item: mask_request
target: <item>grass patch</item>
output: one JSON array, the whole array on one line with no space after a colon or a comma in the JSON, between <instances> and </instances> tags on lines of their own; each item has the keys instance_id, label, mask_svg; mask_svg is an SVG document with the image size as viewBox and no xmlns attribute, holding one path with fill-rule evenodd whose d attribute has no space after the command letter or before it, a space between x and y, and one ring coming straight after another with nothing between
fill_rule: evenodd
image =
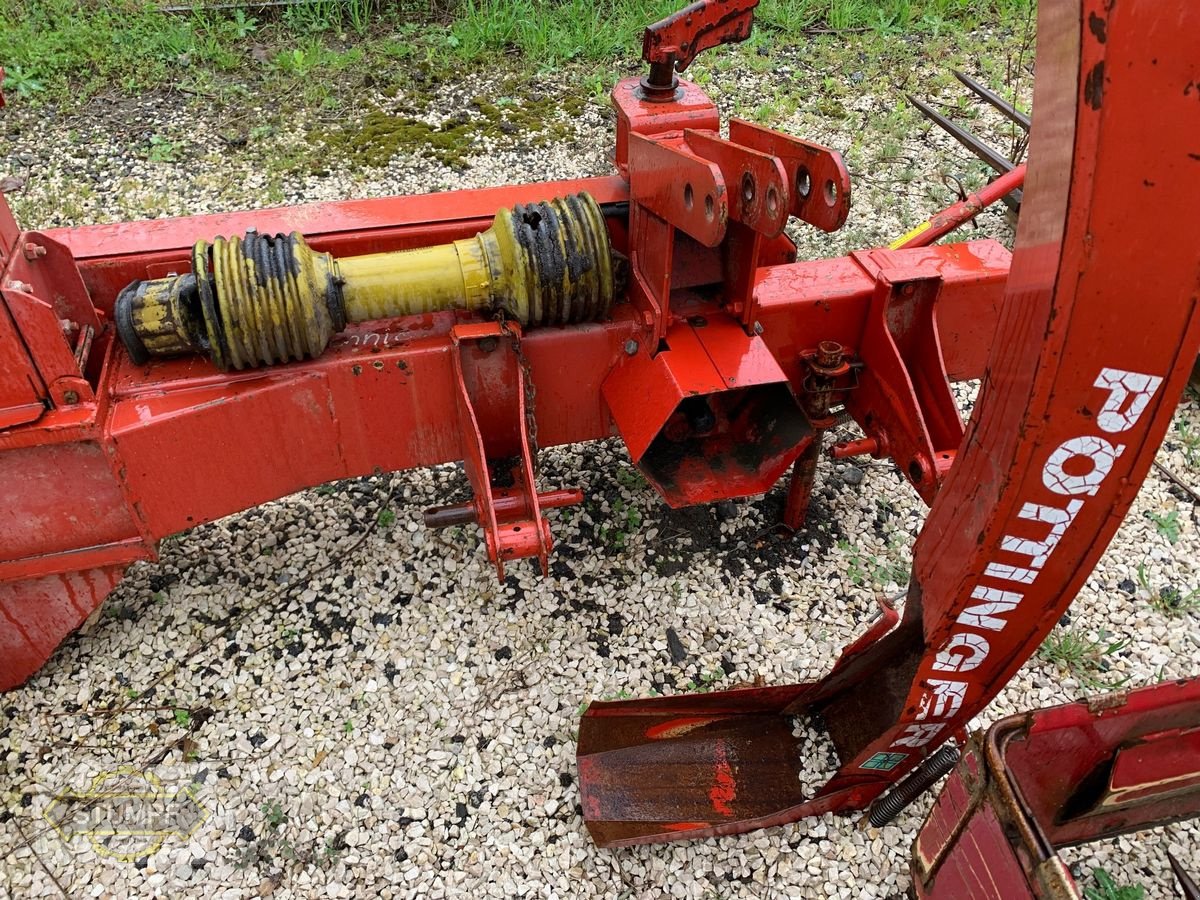
<instances>
[{"instance_id":1,"label":"grass patch","mask_svg":"<svg viewBox=\"0 0 1200 900\"><path fill-rule=\"evenodd\" d=\"M0 19L0 63L10 71L8 90L21 99L81 100L114 86L129 93L170 85L204 93L215 76L251 72L270 82L291 82L318 93L339 89L340 73L385 75L395 70L398 61L441 74L463 73L463 65L490 65L502 58L529 72L541 72L574 61L602 64L638 56L644 26L684 6L684 0L435 0L426 4L392 3L381 0L312 0L273 11L252 6L168 14L150 0L10 0L9 14ZM974 27L982 23L1016 25L1022 23L1036 0L761 0L750 53L767 64L774 43L795 44L811 40L814 34L849 31L941 33Z\"/></svg>"},{"instance_id":2,"label":"grass patch","mask_svg":"<svg viewBox=\"0 0 1200 900\"><path fill-rule=\"evenodd\" d=\"M1110 681L1102 676L1110 667L1109 659L1127 646L1127 640L1109 640L1102 632L1100 640L1093 640L1074 628L1057 627L1046 639L1038 651L1039 656L1075 677L1083 687L1094 690L1110 690L1118 688L1129 679Z\"/></svg>"},{"instance_id":3,"label":"grass patch","mask_svg":"<svg viewBox=\"0 0 1200 900\"><path fill-rule=\"evenodd\" d=\"M1118 885L1112 877L1102 868L1096 868L1091 871L1096 885L1084 887L1084 894L1085 900L1143 900L1145 893L1145 888L1141 885Z\"/></svg>"},{"instance_id":4,"label":"grass patch","mask_svg":"<svg viewBox=\"0 0 1200 900\"><path fill-rule=\"evenodd\" d=\"M1157 532L1172 544L1176 544L1180 537L1182 527L1177 509L1162 513L1147 512L1146 517L1155 525Z\"/></svg>"}]
</instances>

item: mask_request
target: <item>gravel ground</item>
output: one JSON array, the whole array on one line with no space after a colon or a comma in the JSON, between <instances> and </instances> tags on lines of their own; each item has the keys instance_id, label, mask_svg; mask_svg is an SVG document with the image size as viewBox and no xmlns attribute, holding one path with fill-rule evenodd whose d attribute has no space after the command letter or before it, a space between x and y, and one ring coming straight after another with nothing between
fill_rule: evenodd
<instances>
[{"instance_id":1,"label":"gravel ground","mask_svg":"<svg viewBox=\"0 0 1200 900\"><path fill-rule=\"evenodd\" d=\"M646 897L897 897L907 891L909 846L929 803L918 803L889 827L857 829L853 819L826 817L734 838L619 851L597 850L580 818L573 753L581 702L766 680L770 683L817 679L873 613L876 591L896 593L903 581L925 510L888 464L822 463L808 531L788 541L772 535L782 490L731 509L667 510L632 468L621 445L611 442L544 451L543 485L582 487L586 505L551 515L557 542L549 579L520 564L498 585L474 529L423 530L419 510L466 495L465 477L453 466L339 483L284 498L164 541L159 563L135 565L84 634L72 637L30 684L5 696L0 724L0 880L11 896ZM0 119L0 170L28 178L10 200L28 227L212 211L270 204L458 188L606 173L612 126L603 107L589 100L565 139L547 147L520 133L477 138L462 170L404 151L382 167L348 171L329 158L322 173L281 171L271 160L303 152L321 112L274 123L269 109L214 110L166 96L98 101L86 114L53 114L13 104ZM1194 672L1200 652L1200 618L1189 593L1200 583L1200 539L1192 496L1154 472L1116 539L1058 631L1121 647L1075 662L1036 656L992 705L980 726L1017 710L1068 701L1124 679L1133 686ZM855 179L854 213L841 236L797 234L803 254L816 256L887 242L951 199L942 175L978 180L979 167L901 110L900 88L857 70L852 59L832 86L846 93L838 110L780 106L762 117L785 129L846 150ZM59 792L84 788L95 774L147 761L172 792L189 784L210 815L190 837L116 846L129 860L98 854L86 840L60 841L41 817ZM1172 896L1163 850L1170 847L1193 872L1200 871L1196 825L1177 825L1066 853L1087 884L1095 866L1157 898ZM782 82L806 98L830 94L825 75L799 54L774 57L768 71L749 53L720 70L695 67L728 113L736 98L777 97ZM1200 404L1189 396L1158 459L1186 482L1197 484ZM505 100L506 85L475 78L435 88L433 108L462 109L471 96ZM919 64L904 79L951 105L960 92ZM1012 239L1003 213L987 212L968 233ZM403 93L363 97L361 110L406 108ZM984 113L971 126L1006 147L1006 126ZM995 74L997 61L985 54L960 62L977 74ZM241 144L229 132L261 120L271 127ZM148 160L154 136L170 141L169 159Z\"/></svg>"}]
</instances>

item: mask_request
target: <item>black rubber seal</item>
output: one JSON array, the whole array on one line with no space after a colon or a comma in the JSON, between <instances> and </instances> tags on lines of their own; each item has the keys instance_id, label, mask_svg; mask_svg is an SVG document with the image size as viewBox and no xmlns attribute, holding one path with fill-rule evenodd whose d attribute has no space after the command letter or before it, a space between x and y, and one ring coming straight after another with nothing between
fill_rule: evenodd
<instances>
[{"instance_id":1,"label":"black rubber seal","mask_svg":"<svg viewBox=\"0 0 1200 900\"><path fill-rule=\"evenodd\" d=\"M145 282L140 279L131 283L120 292L115 303L114 314L118 336L135 365L144 365L149 361L150 356L134 326L132 306L135 299L140 297L144 290Z\"/></svg>"}]
</instances>

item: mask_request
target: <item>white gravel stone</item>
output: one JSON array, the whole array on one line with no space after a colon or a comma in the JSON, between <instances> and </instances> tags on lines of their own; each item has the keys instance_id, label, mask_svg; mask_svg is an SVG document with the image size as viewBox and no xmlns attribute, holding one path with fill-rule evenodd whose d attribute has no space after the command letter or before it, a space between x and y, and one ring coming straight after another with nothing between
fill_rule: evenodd
<instances>
[{"instance_id":1,"label":"white gravel stone","mask_svg":"<svg viewBox=\"0 0 1200 900\"><path fill-rule=\"evenodd\" d=\"M546 487L579 486L590 503L550 514L557 544L549 579L520 564L498 585L474 528L425 532L419 510L465 495L466 479L457 465L350 481L284 498L164 541L158 563L133 565L89 635L71 638L26 686L4 696L0 738L0 881L12 896L60 896L47 867L73 896L101 883L115 896L244 897L902 897L907 890L909 847L930 802L925 797L887 828L859 831L854 819L827 816L740 837L613 851L596 849L582 823L574 747L581 701L754 681L778 683L819 678L876 611L875 595L900 592L925 510L888 463L821 463L809 527L789 543L771 536L783 490L737 505L732 517L719 521L712 510L672 513L635 474L619 443L544 450L541 480ZM417 155L399 155L380 168L352 172L331 159L327 172L271 184L266 160L306 141L307 122L281 129L239 152L219 146L220 115L153 96L117 112L59 116L13 103L0 116L0 171L28 174L29 185L9 199L28 228L574 177L610 172L611 120L595 103L573 124L575 138L531 151L521 135L479 142L462 173ZM1200 658L1200 613L1167 609L1162 597L1190 597L1200 583L1200 537L1193 498L1153 472L1125 524L1072 607L1070 626L1097 640L1126 640L1095 672L1066 671L1041 656L1030 660L977 724L1096 691L1096 679L1137 685L1193 673ZM843 71L845 116L827 117L808 104L774 125L845 150L855 182L854 210L845 230L833 236L791 225L803 257L825 256L888 242L951 200L941 174L977 175L978 167L934 129L889 134L887 115L903 102L896 87L859 85ZM84 787L95 774L145 759L185 735L172 708L212 711L186 734L196 744L194 761L170 755L156 769L173 792L191 784L210 815L196 831L133 863L59 841L40 817L59 790ZM1165 849L1200 873L1198 828L1184 823L1063 854L1086 881L1095 866L1159 899L1170 896ZM808 97L823 96L825 72L811 71L799 47L762 72L746 49L719 65L702 59L692 69L728 113L775 91L781 78ZM1187 396L1158 461L1196 486L1200 405ZM480 73L437 90L443 109L476 94L497 97L500 84ZM140 148L157 132L178 135L186 154L177 162L148 162ZM825 734L815 731L800 779L815 786L831 769ZM643 522L619 544L605 531L617 500L639 511ZM989 211L957 236L1012 238L1002 211ZM944 67L917 47L905 78L922 85ZM982 111L971 130L1004 146L1007 126ZM667 652L666 626L675 627L690 657L676 666ZM404 98L367 95L361 108L395 109ZM397 522L387 530L374 527L388 497ZM958 386L964 410L973 402L973 386ZM933 98L954 102L949 86Z\"/></svg>"}]
</instances>

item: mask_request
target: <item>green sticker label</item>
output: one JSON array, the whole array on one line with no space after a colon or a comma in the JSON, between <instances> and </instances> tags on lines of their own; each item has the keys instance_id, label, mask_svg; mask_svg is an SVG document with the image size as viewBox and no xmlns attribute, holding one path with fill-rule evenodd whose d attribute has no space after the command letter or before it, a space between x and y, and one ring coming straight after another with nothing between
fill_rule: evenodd
<instances>
[{"instance_id":1,"label":"green sticker label","mask_svg":"<svg viewBox=\"0 0 1200 900\"><path fill-rule=\"evenodd\" d=\"M860 768L872 770L887 771L895 768L907 758L908 754L895 752L881 752L875 754L863 763Z\"/></svg>"}]
</instances>

